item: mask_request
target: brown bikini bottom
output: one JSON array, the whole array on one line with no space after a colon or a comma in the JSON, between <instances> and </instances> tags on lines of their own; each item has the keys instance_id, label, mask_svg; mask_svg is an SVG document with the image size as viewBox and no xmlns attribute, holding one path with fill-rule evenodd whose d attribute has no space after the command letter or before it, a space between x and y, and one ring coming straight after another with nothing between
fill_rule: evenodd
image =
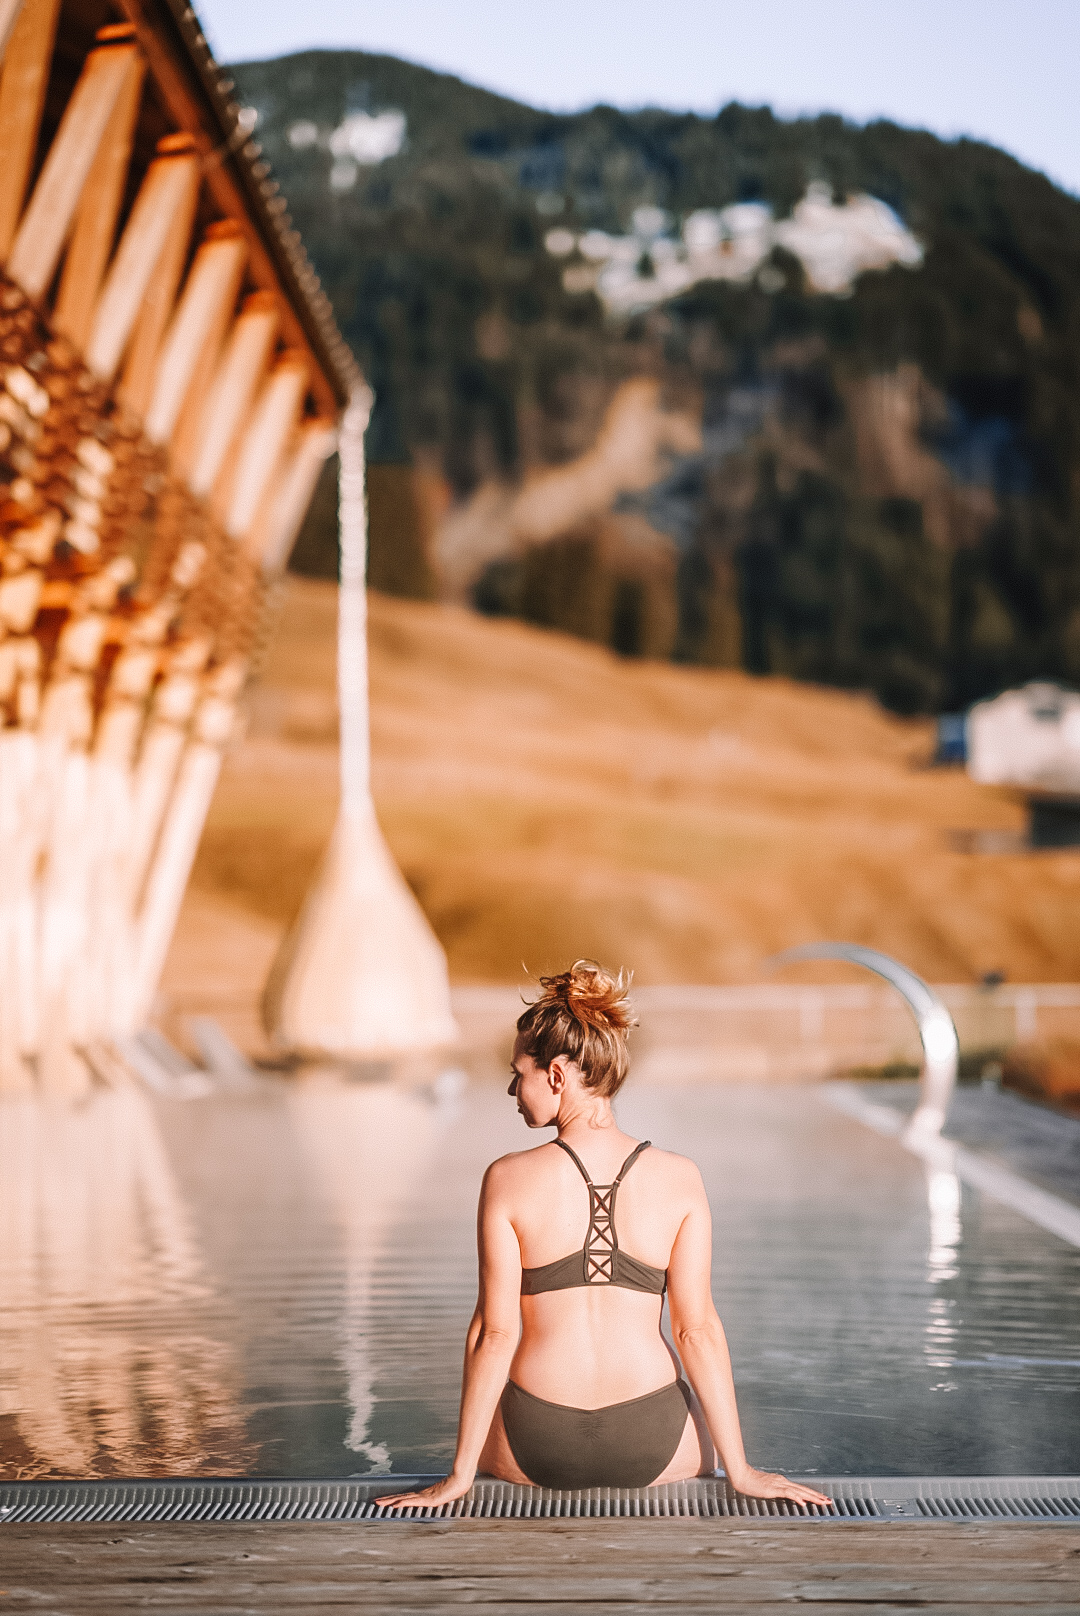
<instances>
[{"instance_id":1,"label":"brown bikini bottom","mask_svg":"<svg viewBox=\"0 0 1080 1616\"><path fill-rule=\"evenodd\" d=\"M595 1409L568 1407L537 1398L509 1380L500 1403L509 1446L519 1467L533 1484L556 1489L572 1489L602 1486L637 1487L653 1484L673 1458L683 1434L690 1405L689 1389L681 1379L644 1396Z\"/></svg>"}]
</instances>

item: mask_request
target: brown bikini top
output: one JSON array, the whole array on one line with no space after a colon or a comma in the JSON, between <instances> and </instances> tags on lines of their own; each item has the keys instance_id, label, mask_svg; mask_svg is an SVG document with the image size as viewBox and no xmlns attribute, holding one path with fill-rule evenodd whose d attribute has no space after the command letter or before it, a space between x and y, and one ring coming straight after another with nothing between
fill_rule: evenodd
<instances>
[{"instance_id":1,"label":"brown bikini top","mask_svg":"<svg viewBox=\"0 0 1080 1616\"><path fill-rule=\"evenodd\" d=\"M590 1194L590 1223L583 1248L551 1263L522 1270L521 1295L532 1295L589 1285L613 1285L633 1291L662 1295L666 1288L666 1272L631 1256L619 1248L614 1219L617 1190L627 1172L640 1154L650 1146L650 1141L641 1142L623 1164L614 1182L609 1185L595 1185L577 1155L563 1140L555 1139L555 1143L569 1155L585 1179Z\"/></svg>"}]
</instances>

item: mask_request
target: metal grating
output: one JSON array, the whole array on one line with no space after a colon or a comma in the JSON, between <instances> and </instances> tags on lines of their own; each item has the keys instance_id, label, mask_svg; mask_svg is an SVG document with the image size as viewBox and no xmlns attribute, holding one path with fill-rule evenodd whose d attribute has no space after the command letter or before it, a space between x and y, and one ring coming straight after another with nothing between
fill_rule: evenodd
<instances>
[{"instance_id":1,"label":"metal grating","mask_svg":"<svg viewBox=\"0 0 1080 1616\"><path fill-rule=\"evenodd\" d=\"M720 1478L635 1489L596 1489L562 1492L493 1481L478 1481L466 1497L449 1505L390 1516L377 1502L378 1494L425 1485L432 1476L395 1476L337 1481L202 1480L198 1479L0 1483L0 1522L181 1521L347 1521L492 1518L732 1518L774 1520L1041 1522L1080 1524L1080 1478L807 1478L835 1500L835 1510L803 1509L783 1501L757 1501L734 1493Z\"/></svg>"}]
</instances>

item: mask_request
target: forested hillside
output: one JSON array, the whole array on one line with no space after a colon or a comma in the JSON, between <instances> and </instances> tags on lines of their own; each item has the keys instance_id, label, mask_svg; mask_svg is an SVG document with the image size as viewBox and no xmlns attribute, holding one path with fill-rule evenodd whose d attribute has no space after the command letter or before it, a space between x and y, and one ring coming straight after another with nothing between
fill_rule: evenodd
<instances>
[{"instance_id":1,"label":"forested hillside","mask_svg":"<svg viewBox=\"0 0 1080 1616\"><path fill-rule=\"evenodd\" d=\"M996 149L878 123L861 129L832 116L788 122L732 104L712 119L660 111L545 114L395 59L354 52L316 52L235 68L239 97L258 110L257 137L379 400L370 436L373 582L400 595L468 597L483 609L568 628L623 650L871 689L897 711L940 711L1033 675L1080 679L1080 203ZM799 261L782 252L746 283L707 280L644 312L614 316L544 245L550 230L627 232L642 206L664 209L669 234L694 210L762 200L782 218L815 182L839 200L864 192L887 203L924 246L923 264L862 273L845 297L814 292ZM593 474L634 398L658 426L657 466L645 477ZM512 500L560 467L590 472L559 484L565 525L523 527ZM333 570L332 507L325 497L308 526L293 564L315 573Z\"/></svg>"}]
</instances>

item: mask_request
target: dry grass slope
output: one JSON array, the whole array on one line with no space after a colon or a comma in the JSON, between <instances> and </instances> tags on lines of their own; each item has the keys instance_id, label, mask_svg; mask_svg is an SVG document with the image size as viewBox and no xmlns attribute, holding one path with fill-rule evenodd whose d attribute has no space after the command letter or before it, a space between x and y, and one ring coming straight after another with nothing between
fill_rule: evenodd
<instances>
[{"instance_id":1,"label":"dry grass slope","mask_svg":"<svg viewBox=\"0 0 1080 1616\"><path fill-rule=\"evenodd\" d=\"M1015 980L1071 979L1080 970L1080 853L980 856L953 850L950 829L1019 829L1023 809L1004 792L976 786L959 771L929 770L930 726L897 720L859 696L727 672L624 661L594 646L510 622L486 621L460 609L371 596L374 789L388 840L444 943L457 981L520 981L522 961L532 972L582 954L633 967L639 982L728 982L761 979L771 952L814 938L845 938L894 952L932 980L965 981L996 968ZM261 976L283 927L294 916L330 830L336 806L333 585L292 579L253 696L249 732L230 757L208 824L166 983L174 993Z\"/></svg>"}]
</instances>

